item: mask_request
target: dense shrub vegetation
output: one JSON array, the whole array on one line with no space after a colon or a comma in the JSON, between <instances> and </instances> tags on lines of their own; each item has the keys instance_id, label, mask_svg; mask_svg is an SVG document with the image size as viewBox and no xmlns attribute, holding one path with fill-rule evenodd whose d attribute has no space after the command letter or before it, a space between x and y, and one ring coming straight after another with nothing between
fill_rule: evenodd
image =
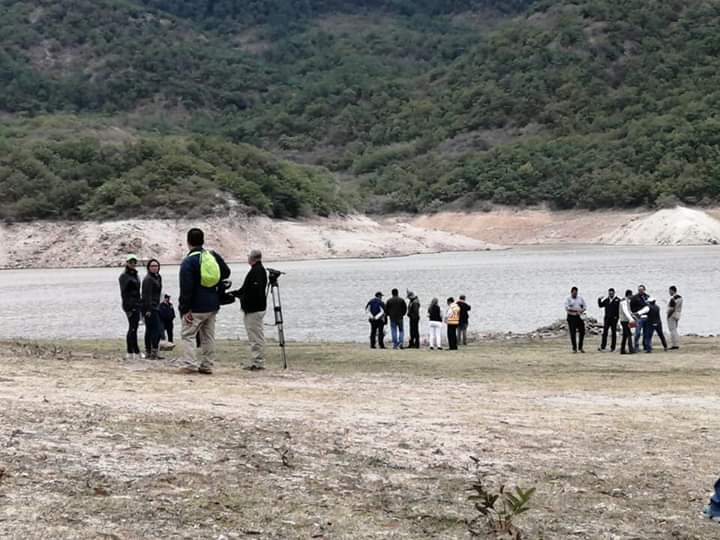
<instances>
[{"instance_id":1,"label":"dense shrub vegetation","mask_svg":"<svg viewBox=\"0 0 720 540\"><path fill-rule=\"evenodd\" d=\"M512 0L363 0L123 0L0 1L0 105L13 129L0 125L0 189L11 195L0 202L1 216L19 219L60 216L78 218L153 213L172 215L223 209L223 193L268 215L289 216L357 209L379 212L433 210L450 203L471 206L485 201L514 205L545 203L561 208L653 205L673 202L712 203L720 200L720 5L710 0ZM34 115L68 115L130 129L136 142L112 143L81 127L51 138L31 122ZM83 147L85 162L65 153ZM248 145L261 147L285 159L277 159Z\"/></svg>"}]
</instances>

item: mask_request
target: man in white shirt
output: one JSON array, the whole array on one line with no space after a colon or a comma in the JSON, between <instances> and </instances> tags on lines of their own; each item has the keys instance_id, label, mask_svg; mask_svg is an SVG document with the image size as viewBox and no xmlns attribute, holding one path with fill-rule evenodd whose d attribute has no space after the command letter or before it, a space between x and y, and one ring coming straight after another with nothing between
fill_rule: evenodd
<instances>
[{"instance_id":1,"label":"man in white shirt","mask_svg":"<svg viewBox=\"0 0 720 540\"><path fill-rule=\"evenodd\" d=\"M579 296L577 287L572 287L570 295L565 302L565 308L567 315L568 326L573 353L579 352L584 353L583 346L585 331L585 326L583 316L586 311L587 306L583 298ZM578 337L576 340L576 333Z\"/></svg>"}]
</instances>

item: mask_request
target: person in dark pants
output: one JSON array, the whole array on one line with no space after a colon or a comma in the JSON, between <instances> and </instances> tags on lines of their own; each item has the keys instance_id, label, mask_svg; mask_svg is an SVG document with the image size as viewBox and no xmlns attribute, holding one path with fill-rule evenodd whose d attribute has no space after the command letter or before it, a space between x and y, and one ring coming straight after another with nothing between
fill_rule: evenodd
<instances>
[{"instance_id":1,"label":"person in dark pants","mask_svg":"<svg viewBox=\"0 0 720 540\"><path fill-rule=\"evenodd\" d=\"M140 319L141 307L140 282L136 268L138 258L134 255L128 255L126 259L125 269L119 278L119 283L121 294L122 304L122 308L128 320L128 330L126 336L126 344L127 360L133 360L139 359L140 353L137 334Z\"/></svg>"},{"instance_id":2,"label":"person in dark pants","mask_svg":"<svg viewBox=\"0 0 720 540\"><path fill-rule=\"evenodd\" d=\"M408 315L410 326L410 337L409 348L420 348L419 322L420 318L420 302L417 296L412 292L408 290L407 295L409 300L408 311Z\"/></svg>"},{"instance_id":3,"label":"person in dark pants","mask_svg":"<svg viewBox=\"0 0 720 540\"><path fill-rule=\"evenodd\" d=\"M634 320L630 307L630 302L633 295L632 290L625 290L625 298L620 302L619 317L622 329L621 354L632 354L636 352L633 345L633 338L630 325Z\"/></svg>"},{"instance_id":4,"label":"person in dark pants","mask_svg":"<svg viewBox=\"0 0 720 540\"><path fill-rule=\"evenodd\" d=\"M458 327L458 342L464 346L467 346L467 330L469 322L469 311L471 310L471 306L466 301L466 295L461 294L457 303L460 309L460 321Z\"/></svg>"},{"instance_id":5,"label":"person in dark pants","mask_svg":"<svg viewBox=\"0 0 720 540\"><path fill-rule=\"evenodd\" d=\"M451 297L446 300L448 306L445 317L447 328L448 346L449 350L457 350L458 346L457 341L457 330L460 320L460 308L453 298Z\"/></svg>"},{"instance_id":6,"label":"person in dark pants","mask_svg":"<svg viewBox=\"0 0 720 540\"><path fill-rule=\"evenodd\" d=\"M607 344L608 331L611 330L611 347L610 351L614 352L616 347L617 333L617 325L619 318L620 299L615 294L615 289L609 288L607 297L602 297L598 298L598 306L604 309L604 321L601 345L598 350L603 352L606 348Z\"/></svg>"},{"instance_id":7,"label":"person in dark pants","mask_svg":"<svg viewBox=\"0 0 720 540\"><path fill-rule=\"evenodd\" d=\"M382 301L383 294L380 292L376 292L374 297L367 303L365 308L371 328L370 337L370 348L376 348L376 342L380 349L385 349L384 340L384 330L386 313L385 312L385 305Z\"/></svg>"},{"instance_id":8,"label":"person in dark pants","mask_svg":"<svg viewBox=\"0 0 720 540\"><path fill-rule=\"evenodd\" d=\"M161 322L167 337L167 341L173 343L173 336L175 313L174 307L170 300L170 295L165 294L163 301L159 306L158 310Z\"/></svg>"},{"instance_id":9,"label":"person in dark pants","mask_svg":"<svg viewBox=\"0 0 720 540\"><path fill-rule=\"evenodd\" d=\"M586 305L584 299L578 295L578 287L572 287L570 296L565 300L565 308L567 315L568 326L573 353L579 352L584 353L583 345L585 332L585 325L582 317L586 311Z\"/></svg>"},{"instance_id":10,"label":"person in dark pants","mask_svg":"<svg viewBox=\"0 0 720 540\"><path fill-rule=\"evenodd\" d=\"M657 306L654 298L651 297L647 299L648 305L646 306L647 312L647 317L643 334L643 345L645 353L652 353L652 341L653 335L656 331L666 352L668 349L667 342L663 333L660 308Z\"/></svg>"},{"instance_id":11,"label":"person in dark pants","mask_svg":"<svg viewBox=\"0 0 720 540\"><path fill-rule=\"evenodd\" d=\"M407 306L404 300L400 297L397 289L392 289L391 293L392 297L386 302L386 312L390 322L392 342L393 342L393 349L402 349L404 342L404 330L403 326L404 318L407 312Z\"/></svg>"},{"instance_id":12,"label":"person in dark pants","mask_svg":"<svg viewBox=\"0 0 720 540\"><path fill-rule=\"evenodd\" d=\"M142 311L144 315L145 327L145 341L146 357L150 359L163 359L158 353L162 324L159 315L159 307L162 289L162 279L160 273L160 263L155 259L150 259L147 264L147 273L142 283Z\"/></svg>"},{"instance_id":13,"label":"person in dark pants","mask_svg":"<svg viewBox=\"0 0 720 540\"><path fill-rule=\"evenodd\" d=\"M636 315L636 323L634 339L634 350L639 352L640 343L640 339L643 334L646 321L646 310L643 309L647 306L647 299L649 298L644 285L639 285L637 293L631 298L630 305L631 312ZM641 310L644 313L640 314Z\"/></svg>"}]
</instances>

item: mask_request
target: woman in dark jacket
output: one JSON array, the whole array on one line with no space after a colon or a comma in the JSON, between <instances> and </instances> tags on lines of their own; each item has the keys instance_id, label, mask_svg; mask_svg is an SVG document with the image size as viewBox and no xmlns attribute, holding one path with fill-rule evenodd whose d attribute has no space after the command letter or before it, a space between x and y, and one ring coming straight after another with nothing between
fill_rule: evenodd
<instances>
[{"instance_id":1,"label":"woman in dark jacket","mask_svg":"<svg viewBox=\"0 0 720 540\"><path fill-rule=\"evenodd\" d=\"M150 259L147 264L147 273L142 283L142 311L144 315L145 325L145 345L147 358L154 359L162 359L158 354L158 350L162 329L162 324L159 315L159 307L162 290L162 279L160 275L160 264L158 260L154 259Z\"/></svg>"},{"instance_id":2,"label":"woman in dark jacket","mask_svg":"<svg viewBox=\"0 0 720 540\"><path fill-rule=\"evenodd\" d=\"M140 319L141 305L140 282L136 268L138 258L134 255L128 255L126 259L125 269L119 278L119 282L122 302L122 308L127 317L129 326L126 336L127 360L133 360L139 358L140 353L138 342L137 333Z\"/></svg>"}]
</instances>

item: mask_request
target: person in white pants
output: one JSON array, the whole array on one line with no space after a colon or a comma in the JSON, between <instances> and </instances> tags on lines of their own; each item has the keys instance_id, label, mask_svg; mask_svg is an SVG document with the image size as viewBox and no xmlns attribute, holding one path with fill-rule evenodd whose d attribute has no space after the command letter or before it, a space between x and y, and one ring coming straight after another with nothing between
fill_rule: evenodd
<instances>
[{"instance_id":1,"label":"person in white pants","mask_svg":"<svg viewBox=\"0 0 720 540\"><path fill-rule=\"evenodd\" d=\"M677 292L677 287L671 286L669 289L670 299L668 303L667 320L671 338L671 350L675 350L679 349L680 336L678 330L678 325L681 315L683 302L683 298Z\"/></svg>"},{"instance_id":2,"label":"person in white pants","mask_svg":"<svg viewBox=\"0 0 720 540\"><path fill-rule=\"evenodd\" d=\"M429 348L441 350L442 348L442 328L443 330L442 313L437 298L433 298L430 303L428 310L429 326Z\"/></svg>"}]
</instances>

